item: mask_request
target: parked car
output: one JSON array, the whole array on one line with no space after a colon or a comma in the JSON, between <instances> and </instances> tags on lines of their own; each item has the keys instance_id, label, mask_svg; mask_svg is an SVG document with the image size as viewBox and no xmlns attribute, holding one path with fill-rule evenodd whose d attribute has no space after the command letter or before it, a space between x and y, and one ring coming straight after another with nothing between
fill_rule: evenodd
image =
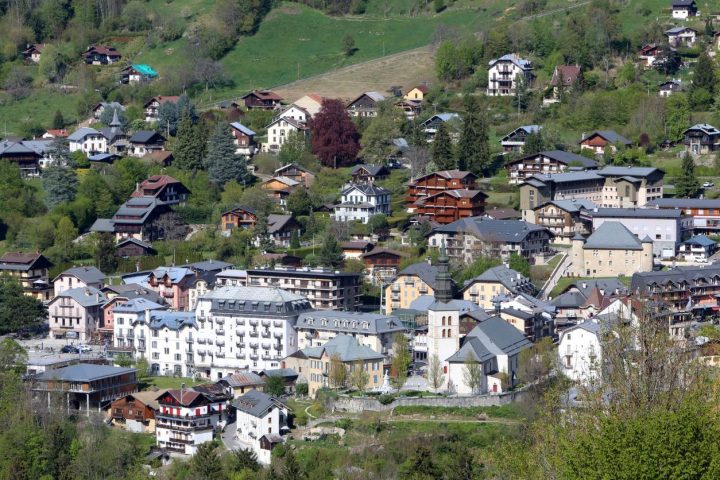
<instances>
[{"instance_id":1,"label":"parked car","mask_svg":"<svg viewBox=\"0 0 720 480\"><path fill-rule=\"evenodd\" d=\"M82 353L87 353L92 352L92 347L91 347L87 345L79 345L78 348L79 352Z\"/></svg>"},{"instance_id":2,"label":"parked car","mask_svg":"<svg viewBox=\"0 0 720 480\"><path fill-rule=\"evenodd\" d=\"M710 188L714 187L714 183L708 181L703 183L703 188Z\"/></svg>"},{"instance_id":3,"label":"parked car","mask_svg":"<svg viewBox=\"0 0 720 480\"><path fill-rule=\"evenodd\" d=\"M80 353L80 350L74 346L70 345L66 345L61 348L61 353Z\"/></svg>"}]
</instances>

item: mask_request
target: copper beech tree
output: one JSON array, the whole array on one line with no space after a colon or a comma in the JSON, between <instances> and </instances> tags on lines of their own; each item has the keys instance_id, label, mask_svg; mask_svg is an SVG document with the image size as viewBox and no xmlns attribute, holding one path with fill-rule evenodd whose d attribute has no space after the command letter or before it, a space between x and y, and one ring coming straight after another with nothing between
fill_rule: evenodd
<instances>
[{"instance_id":1,"label":"copper beech tree","mask_svg":"<svg viewBox=\"0 0 720 480\"><path fill-rule=\"evenodd\" d=\"M342 101L335 99L325 99L320 110L310 123L312 138L312 152L319 158L323 165L333 168L347 166L354 163L360 148L360 136L355 126L347 112Z\"/></svg>"}]
</instances>

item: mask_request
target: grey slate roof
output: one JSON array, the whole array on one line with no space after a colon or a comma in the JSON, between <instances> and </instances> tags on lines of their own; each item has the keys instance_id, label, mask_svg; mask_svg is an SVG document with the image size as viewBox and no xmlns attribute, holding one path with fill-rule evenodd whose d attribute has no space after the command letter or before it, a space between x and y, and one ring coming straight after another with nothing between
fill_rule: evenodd
<instances>
[{"instance_id":1,"label":"grey slate roof","mask_svg":"<svg viewBox=\"0 0 720 480\"><path fill-rule=\"evenodd\" d=\"M720 209L720 199L703 199L681 198L663 198L649 201L646 205L648 207L667 208L690 209Z\"/></svg>"},{"instance_id":2,"label":"grey slate roof","mask_svg":"<svg viewBox=\"0 0 720 480\"><path fill-rule=\"evenodd\" d=\"M468 286L477 281L486 282L492 282L499 283L512 292L516 292L520 288L525 289L530 286L531 282L530 279L524 276L515 270L505 265L502 265L490 268L478 276L466 282Z\"/></svg>"},{"instance_id":3,"label":"grey slate roof","mask_svg":"<svg viewBox=\"0 0 720 480\"><path fill-rule=\"evenodd\" d=\"M240 397L237 398L232 404L237 410L245 412L255 417L260 418L264 417L272 408L278 405L278 401L274 398L267 394L256 390L250 390Z\"/></svg>"},{"instance_id":4,"label":"grey slate roof","mask_svg":"<svg viewBox=\"0 0 720 480\"><path fill-rule=\"evenodd\" d=\"M186 264L180 266L195 270L207 272L216 272L221 271L225 269L233 267L232 263L212 259Z\"/></svg>"},{"instance_id":5,"label":"grey slate roof","mask_svg":"<svg viewBox=\"0 0 720 480\"><path fill-rule=\"evenodd\" d=\"M499 355L514 355L533 345L519 330L496 315L476 325L467 335L465 344L457 352L446 360L455 363L465 362L469 349L477 356L477 360L482 362ZM471 346L463 351L464 346L469 344Z\"/></svg>"},{"instance_id":6,"label":"grey slate roof","mask_svg":"<svg viewBox=\"0 0 720 480\"><path fill-rule=\"evenodd\" d=\"M644 178L662 171L653 167L642 167L632 166L628 167L624 166L607 166L599 170L598 169L598 174L604 177L610 176L613 177L621 177L626 176L640 178Z\"/></svg>"},{"instance_id":7,"label":"grey slate roof","mask_svg":"<svg viewBox=\"0 0 720 480\"><path fill-rule=\"evenodd\" d=\"M545 231L550 238L552 234L547 228L519 220L496 220L484 217L471 217L461 219L446 225L434 229L432 233L460 233L471 234L481 240L490 242L517 243L524 241L531 232Z\"/></svg>"},{"instance_id":8,"label":"grey slate roof","mask_svg":"<svg viewBox=\"0 0 720 480\"><path fill-rule=\"evenodd\" d=\"M598 208L595 210L590 209L587 213L594 218L644 218L667 219L674 219L679 218L683 215L680 210L645 208Z\"/></svg>"},{"instance_id":9,"label":"grey slate roof","mask_svg":"<svg viewBox=\"0 0 720 480\"><path fill-rule=\"evenodd\" d=\"M98 218L93 224L90 229L90 231L106 233L113 233L115 230L114 223L111 219L103 218Z\"/></svg>"},{"instance_id":10,"label":"grey slate roof","mask_svg":"<svg viewBox=\"0 0 720 480\"><path fill-rule=\"evenodd\" d=\"M257 134L252 130L239 122L231 122L231 127L239 131L248 136L253 136Z\"/></svg>"},{"instance_id":11,"label":"grey slate roof","mask_svg":"<svg viewBox=\"0 0 720 480\"><path fill-rule=\"evenodd\" d=\"M529 156L524 158L532 158L538 155L543 155L566 165L573 163L578 163L585 168L598 168L598 162L589 158L569 152L558 150L553 150L551 151L543 151L538 154Z\"/></svg>"},{"instance_id":12,"label":"grey slate roof","mask_svg":"<svg viewBox=\"0 0 720 480\"><path fill-rule=\"evenodd\" d=\"M68 297L71 298L84 308L102 305L106 303L107 299L104 293L93 287L79 287L63 291L54 298Z\"/></svg>"},{"instance_id":13,"label":"grey slate roof","mask_svg":"<svg viewBox=\"0 0 720 480\"><path fill-rule=\"evenodd\" d=\"M262 371L261 374L268 377L279 377L289 379L297 378L300 375L294 369L288 368L279 368L277 369L267 369Z\"/></svg>"},{"instance_id":14,"label":"grey slate roof","mask_svg":"<svg viewBox=\"0 0 720 480\"><path fill-rule=\"evenodd\" d=\"M270 214L267 219L268 227L268 233L272 235L273 234L282 231L289 222L293 219L292 215L282 214Z\"/></svg>"},{"instance_id":15,"label":"grey slate roof","mask_svg":"<svg viewBox=\"0 0 720 480\"><path fill-rule=\"evenodd\" d=\"M642 243L629 229L619 222L606 221L591 234L585 242L583 249L607 249L642 250Z\"/></svg>"},{"instance_id":16,"label":"grey slate roof","mask_svg":"<svg viewBox=\"0 0 720 480\"><path fill-rule=\"evenodd\" d=\"M585 139L589 138L595 135L599 135L600 136L609 142L613 144L618 144L631 145L632 143L631 141L612 130L598 130L588 135Z\"/></svg>"},{"instance_id":17,"label":"grey slate roof","mask_svg":"<svg viewBox=\"0 0 720 480\"><path fill-rule=\"evenodd\" d=\"M674 27L667 30L665 32L666 35L677 35L687 30L693 31L693 32L697 33L697 30L688 27L678 26L679 27Z\"/></svg>"},{"instance_id":18,"label":"grey slate roof","mask_svg":"<svg viewBox=\"0 0 720 480\"><path fill-rule=\"evenodd\" d=\"M83 382L87 382L129 373L137 371L135 369L105 365L81 363L57 369L46 371L34 378L37 380L54 380Z\"/></svg>"},{"instance_id":19,"label":"grey slate roof","mask_svg":"<svg viewBox=\"0 0 720 480\"><path fill-rule=\"evenodd\" d=\"M710 246L716 245L717 242L704 235L696 235L685 241L681 244L688 245L697 245L705 247Z\"/></svg>"},{"instance_id":20,"label":"grey slate roof","mask_svg":"<svg viewBox=\"0 0 720 480\"><path fill-rule=\"evenodd\" d=\"M647 293L646 288L652 284L665 285L669 283L677 285L684 283L694 285L696 281L710 281L714 278L720 279L720 262L705 266L677 267L662 271L644 272L635 273L632 278L631 283L631 290L634 292Z\"/></svg>"},{"instance_id":21,"label":"grey slate roof","mask_svg":"<svg viewBox=\"0 0 720 480\"><path fill-rule=\"evenodd\" d=\"M301 350L301 353L307 357L317 358L321 358L324 352L327 352L328 356L338 356L342 362L350 362L360 360L381 360L385 357L368 347L360 344L356 338L344 334L341 333L321 346L308 348Z\"/></svg>"},{"instance_id":22,"label":"grey slate roof","mask_svg":"<svg viewBox=\"0 0 720 480\"><path fill-rule=\"evenodd\" d=\"M522 58L515 54L506 54L501 57L497 59L491 60L488 65L491 67L497 63L503 61L508 61L513 63L523 70L532 69L531 62Z\"/></svg>"},{"instance_id":23,"label":"grey slate roof","mask_svg":"<svg viewBox=\"0 0 720 480\"><path fill-rule=\"evenodd\" d=\"M166 307L158 303L142 297L136 297L128 300L126 303L117 305L113 308L113 312L118 313L140 313L148 310L165 309Z\"/></svg>"},{"instance_id":24,"label":"grey slate roof","mask_svg":"<svg viewBox=\"0 0 720 480\"><path fill-rule=\"evenodd\" d=\"M436 279L438 272L437 267L426 262L418 262L420 263L413 264L407 267L398 273L398 277L403 275L412 276L416 276L418 277L431 288L436 289Z\"/></svg>"},{"instance_id":25,"label":"grey slate roof","mask_svg":"<svg viewBox=\"0 0 720 480\"><path fill-rule=\"evenodd\" d=\"M212 300L212 311L230 311L238 313L251 312L255 315L266 313L265 307L269 306L267 313L276 316L280 314L294 314L310 310L310 304L305 297L278 288L268 287L260 287L222 286L215 289L202 296L200 300Z\"/></svg>"},{"instance_id":26,"label":"grey slate roof","mask_svg":"<svg viewBox=\"0 0 720 480\"><path fill-rule=\"evenodd\" d=\"M382 170L386 170L386 167L383 165L361 164L356 166L351 170L351 175L355 175L357 173L362 169L366 170L370 175L375 176L379 174Z\"/></svg>"},{"instance_id":27,"label":"grey slate roof","mask_svg":"<svg viewBox=\"0 0 720 480\"><path fill-rule=\"evenodd\" d=\"M341 192L342 195L346 195L353 190L358 190L368 196L387 195L391 193L390 191L372 184L353 184Z\"/></svg>"},{"instance_id":28,"label":"grey slate roof","mask_svg":"<svg viewBox=\"0 0 720 480\"><path fill-rule=\"evenodd\" d=\"M68 136L68 141L73 141L77 142L82 141L86 137L90 135L101 135L101 132L95 129L87 127L82 127L77 130Z\"/></svg>"},{"instance_id":29,"label":"grey slate roof","mask_svg":"<svg viewBox=\"0 0 720 480\"><path fill-rule=\"evenodd\" d=\"M582 210L591 210L597 207L595 203L590 200L586 199L565 199L561 200L554 200L547 203L554 205L559 208L569 213L576 213ZM548 204L543 204L535 208L537 209L543 207Z\"/></svg>"},{"instance_id":30,"label":"grey slate roof","mask_svg":"<svg viewBox=\"0 0 720 480\"><path fill-rule=\"evenodd\" d=\"M406 331L398 317L369 313L337 311L338 310L315 310L317 311L306 312L299 315L295 325L295 329L308 329L333 331L347 333L372 334L379 334ZM323 325L322 320L327 320L326 325ZM362 327L367 322L367 328Z\"/></svg>"},{"instance_id":31,"label":"grey slate roof","mask_svg":"<svg viewBox=\"0 0 720 480\"><path fill-rule=\"evenodd\" d=\"M54 281L61 275L73 276L78 279L86 283L95 283L102 282L106 277L106 275L94 266L85 266L81 267L74 267L66 270L61 273Z\"/></svg>"},{"instance_id":32,"label":"grey slate roof","mask_svg":"<svg viewBox=\"0 0 720 480\"><path fill-rule=\"evenodd\" d=\"M595 171L589 171L585 172L567 172L549 175L541 174L536 174L528 178L528 180L533 179L540 181L544 184L549 183L557 183L555 184L563 183L585 181L599 181L604 178ZM530 183L530 181L526 181L526 183Z\"/></svg>"},{"instance_id":33,"label":"grey slate roof","mask_svg":"<svg viewBox=\"0 0 720 480\"><path fill-rule=\"evenodd\" d=\"M583 305L588 298L582 293L578 291L568 291L557 296L550 301L551 304L558 308L577 308Z\"/></svg>"},{"instance_id":34,"label":"grey slate roof","mask_svg":"<svg viewBox=\"0 0 720 480\"><path fill-rule=\"evenodd\" d=\"M231 387L237 387L250 386L261 385L266 382L257 374L249 371L241 371L225 376L220 380L226 383Z\"/></svg>"},{"instance_id":35,"label":"grey slate roof","mask_svg":"<svg viewBox=\"0 0 720 480\"><path fill-rule=\"evenodd\" d=\"M713 126L709 124L696 124L689 128L685 132L694 130L698 130L708 135L713 136L720 135L720 130Z\"/></svg>"},{"instance_id":36,"label":"grey slate roof","mask_svg":"<svg viewBox=\"0 0 720 480\"><path fill-rule=\"evenodd\" d=\"M195 312L179 312L171 311L157 310L152 312L150 317L149 328L155 330L160 330L164 328L167 328L171 330L179 330L184 327L197 327Z\"/></svg>"},{"instance_id":37,"label":"grey slate roof","mask_svg":"<svg viewBox=\"0 0 720 480\"><path fill-rule=\"evenodd\" d=\"M130 137L129 142L134 143L147 143L154 139L154 137L158 137L158 140L165 141L165 138L161 135L154 131L146 130L141 130L136 132Z\"/></svg>"},{"instance_id":38,"label":"grey slate roof","mask_svg":"<svg viewBox=\"0 0 720 480\"><path fill-rule=\"evenodd\" d=\"M609 278L605 279L583 279L570 284L566 288L566 292L576 288L585 298L589 297L592 291L597 287L600 291L609 292L627 293L627 287L621 282L615 278Z\"/></svg>"}]
</instances>

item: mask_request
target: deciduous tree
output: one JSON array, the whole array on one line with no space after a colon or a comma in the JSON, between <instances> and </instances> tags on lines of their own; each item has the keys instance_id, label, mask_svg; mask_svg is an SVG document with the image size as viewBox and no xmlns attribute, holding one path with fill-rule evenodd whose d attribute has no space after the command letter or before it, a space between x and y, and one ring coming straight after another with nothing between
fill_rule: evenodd
<instances>
[{"instance_id":1,"label":"deciduous tree","mask_svg":"<svg viewBox=\"0 0 720 480\"><path fill-rule=\"evenodd\" d=\"M398 333L394 335L393 349L393 353L391 361L391 379L394 386L398 389L402 388L407 380L408 374L408 370L412 362L412 359L409 350L407 337L402 333Z\"/></svg>"},{"instance_id":2,"label":"deciduous tree","mask_svg":"<svg viewBox=\"0 0 720 480\"><path fill-rule=\"evenodd\" d=\"M333 99L325 99L320 110L313 118L310 123L312 135L312 151L325 166L335 168L349 165L354 162L360 149L359 141L360 137L354 124L346 111L342 101Z\"/></svg>"},{"instance_id":3,"label":"deciduous tree","mask_svg":"<svg viewBox=\"0 0 720 480\"><path fill-rule=\"evenodd\" d=\"M343 388L347 384L348 374L347 368L338 354L333 354L330 358L330 362L328 374L330 384L335 388Z\"/></svg>"},{"instance_id":4,"label":"deciduous tree","mask_svg":"<svg viewBox=\"0 0 720 480\"><path fill-rule=\"evenodd\" d=\"M265 381L264 391L270 395L277 397L282 396L285 392L285 387L283 378L279 376L268 376Z\"/></svg>"},{"instance_id":5,"label":"deciduous tree","mask_svg":"<svg viewBox=\"0 0 720 480\"><path fill-rule=\"evenodd\" d=\"M365 370L365 366L362 361L354 363L350 376L350 381L351 385L361 392L364 392L369 382L369 373Z\"/></svg>"},{"instance_id":6,"label":"deciduous tree","mask_svg":"<svg viewBox=\"0 0 720 480\"><path fill-rule=\"evenodd\" d=\"M468 356L465 360L463 371L463 380L466 386L470 389L471 393L477 393L481 385L483 372L481 364L469 353Z\"/></svg>"},{"instance_id":7,"label":"deciduous tree","mask_svg":"<svg viewBox=\"0 0 720 480\"><path fill-rule=\"evenodd\" d=\"M432 354L429 360L428 369L428 380L431 387L434 391L438 391L443 384L445 377L443 373L443 366L437 354Z\"/></svg>"}]
</instances>

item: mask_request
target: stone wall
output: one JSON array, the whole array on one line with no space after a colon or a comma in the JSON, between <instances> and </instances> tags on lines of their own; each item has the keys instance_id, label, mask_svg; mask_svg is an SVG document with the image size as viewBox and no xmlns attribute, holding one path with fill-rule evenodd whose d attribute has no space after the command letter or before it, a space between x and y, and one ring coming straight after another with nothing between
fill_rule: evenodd
<instances>
[{"instance_id":1,"label":"stone wall","mask_svg":"<svg viewBox=\"0 0 720 480\"><path fill-rule=\"evenodd\" d=\"M341 397L330 402L328 408L332 411L340 412L359 413L366 411L389 411L399 406L420 406L443 407L477 407L498 406L511 403L520 399L526 394L527 390L490 395L415 398L409 397L397 397L392 403L384 405L379 402L376 397Z\"/></svg>"}]
</instances>

